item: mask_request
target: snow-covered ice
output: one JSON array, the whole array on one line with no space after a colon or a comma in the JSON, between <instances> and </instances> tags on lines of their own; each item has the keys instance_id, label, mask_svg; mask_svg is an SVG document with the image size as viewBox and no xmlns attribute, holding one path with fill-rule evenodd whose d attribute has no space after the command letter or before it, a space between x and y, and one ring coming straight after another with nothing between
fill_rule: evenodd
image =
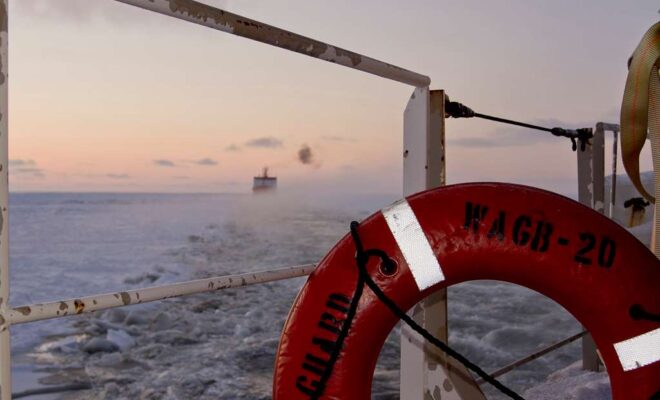
<instances>
[{"instance_id":1,"label":"snow-covered ice","mask_svg":"<svg viewBox=\"0 0 660 400\"><path fill-rule=\"evenodd\" d=\"M12 228L13 304L56 299L182 280L316 262L347 232L351 219L360 219L396 199L381 195L343 204L333 199L325 201L294 201L290 198L225 195L24 195L12 197ZM304 278L185 297L19 327L12 334L16 352L48 375L40 379L45 385L83 381L92 383L92 389L64 394L62 399L270 399L273 361L281 329L289 309ZM579 324L553 301L522 287L494 281L476 281L458 285L449 289L450 341L459 350L486 370L493 370L580 330ZM533 399L571 399L582 400L608 398L609 384L606 373L582 372L575 363L580 357L579 343L571 344L501 377L506 384ZM374 399L398 399L399 360L398 335L396 328L382 349L373 384ZM620 179L617 190L620 204L635 192ZM651 235L648 222L634 231L644 241ZM615 216L623 222L629 210L617 205ZM503 398L486 387L489 398Z\"/></svg>"},{"instance_id":2,"label":"snow-covered ice","mask_svg":"<svg viewBox=\"0 0 660 400\"><path fill-rule=\"evenodd\" d=\"M594 372L586 371L581 368L581 362L577 362L552 374L542 383L524 392L524 397L529 399L540 400L610 400L611 396L609 380L606 374Z\"/></svg>"}]
</instances>

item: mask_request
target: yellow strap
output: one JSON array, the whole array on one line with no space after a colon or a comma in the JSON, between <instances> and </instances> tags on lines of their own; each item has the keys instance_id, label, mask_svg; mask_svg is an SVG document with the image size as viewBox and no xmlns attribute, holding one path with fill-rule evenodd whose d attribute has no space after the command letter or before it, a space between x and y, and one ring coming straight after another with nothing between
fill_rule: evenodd
<instances>
[{"instance_id":1,"label":"yellow strap","mask_svg":"<svg viewBox=\"0 0 660 400\"><path fill-rule=\"evenodd\" d=\"M656 64L660 63L660 21L647 31L633 54L626 83L621 111L621 137L622 159L625 169L632 182L640 193L651 202L655 202L655 198L646 191L640 180L639 157L647 137L647 129L651 121L651 137L656 180L660 173L660 144L653 145L658 139L657 112L660 110L656 107L653 115L649 115L649 108L652 102L657 101L657 92L651 97L651 82L657 83L659 78ZM658 187L656 181L656 193Z\"/></svg>"},{"instance_id":2,"label":"yellow strap","mask_svg":"<svg viewBox=\"0 0 660 400\"><path fill-rule=\"evenodd\" d=\"M660 77L658 69L659 62L658 61L652 70L649 92L650 91L649 103L648 131L651 141L654 172L655 192L655 198L660 198ZM659 204L656 201L655 208L651 244L651 248L656 256L660 257L660 240L656 240L660 235L658 231L660 228L660 213L658 209Z\"/></svg>"}]
</instances>

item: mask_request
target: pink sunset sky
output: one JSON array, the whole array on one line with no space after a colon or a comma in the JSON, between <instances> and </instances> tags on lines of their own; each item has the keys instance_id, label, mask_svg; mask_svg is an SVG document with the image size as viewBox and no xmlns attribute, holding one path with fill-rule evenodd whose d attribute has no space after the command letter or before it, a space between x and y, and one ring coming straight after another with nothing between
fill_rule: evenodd
<instances>
[{"instance_id":1,"label":"pink sunset sky","mask_svg":"<svg viewBox=\"0 0 660 400\"><path fill-rule=\"evenodd\" d=\"M283 188L330 188L344 192L396 193L401 190L402 115L412 87L108 0L10 0L10 115L10 188L15 191L238 192L249 192L252 177L268 164ZM209 4L428 75L434 89L445 89L451 97L481 112L545 125L571 127L594 126L597 121L616 122L627 72L626 61L648 27L659 19L657 0L621 1L400 1L325 1L207 0ZM567 194L575 192L575 155L565 139L477 120L449 121L447 127L447 162L449 183L471 180L511 181L540 186ZM297 152L305 144L313 151L309 164L299 163ZM642 165L650 167L649 155Z\"/></svg>"}]
</instances>

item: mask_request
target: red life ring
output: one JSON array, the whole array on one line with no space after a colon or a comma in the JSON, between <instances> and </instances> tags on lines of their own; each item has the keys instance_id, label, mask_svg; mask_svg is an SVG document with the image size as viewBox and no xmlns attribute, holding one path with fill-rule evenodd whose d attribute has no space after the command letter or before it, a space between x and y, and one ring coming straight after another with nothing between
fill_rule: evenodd
<instances>
[{"instance_id":1,"label":"red life ring","mask_svg":"<svg viewBox=\"0 0 660 400\"><path fill-rule=\"evenodd\" d=\"M511 282L542 293L562 305L592 334L607 368L615 400L648 399L660 390L660 324L649 320L631 318L631 305L641 305L647 312L660 313L660 261L639 241L617 224L584 206L561 196L533 188L494 183L454 185L417 194L367 218L358 228L364 247L382 249L397 263L397 271L392 275L383 273L376 258L371 258L367 266L368 273L386 295L395 301L401 309L408 310L436 289L471 280L487 279ZM276 361L273 394L275 400L317 399L360 400L370 399L371 383L377 358L387 336L399 320L366 288L337 361L331 371L327 371L329 355L336 346L336 341L356 286L358 271L354 260L356 249L350 236L345 236L323 259L297 297L283 330ZM317 393L320 375L330 374L322 396Z\"/></svg>"}]
</instances>

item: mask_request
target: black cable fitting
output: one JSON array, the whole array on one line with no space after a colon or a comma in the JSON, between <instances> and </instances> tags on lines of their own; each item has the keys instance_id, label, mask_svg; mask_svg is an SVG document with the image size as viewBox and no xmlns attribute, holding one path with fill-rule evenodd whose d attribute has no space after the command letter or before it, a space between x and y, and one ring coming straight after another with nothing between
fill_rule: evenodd
<instances>
[{"instance_id":1,"label":"black cable fitting","mask_svg":"<svg viewBox=\"0 0 660 400\"><path fill-rule=\"evenodd\" d=\"M581 151L585 151L586 145L586 144L591 142L589 141L594 137L593 132L593 128L580 128L576 130L578 136L577 136L579 141L580 139L581 147Z\"/></svg>"},{"instance_id":2,"label":"black cable fitting","mask_svg":"<svg viewBox=\"0 0 660 400\"><path fill-rule=\"evenodd\" d=\"M634 211L643 210L650 205L650 202L646 201L643 197L634 197L629 199L624 202L624 208L628 208L632 207Z\"/></svg>"},{"instance_id":3,"label":"black cable fitting","mask_svg":"<svg viewBox=\"0 0 660 400\"><path fill-rule=\"evenodd\" d=\"M630 317L634 320L646 320L656 322L660 322L660 315L653 314L645 310L641 305L637 304L633 304L629 309L629 313Z\"/></svg>"},{"instance_id":4,"label":"black cable fitting","mask_svg":"<svg viewBox=\"0 0 660 400\"><path fill-rule=\"evenodd\" d=\"M549 131L554 135L560 137L566 137L570 139L572 143L572 150L575 151L577 150L577 143L579 140L580 146L580 150L585 152L586 146L590 140L593 136L593 128L579 128L575 130L570 130L559 127L555 127Z\"/></svg>"},{"instance_id":5,"label":"black cable fitting","mask_svg":"<svg viewBox=\"0 0 660 400\"><path fill-rule=\"evenodd\" d=\"M468 107L458 102L454 102L447 100L445 103L445 114L453 118L471 118L475 116L475 112Z\"/></svg>"}]
</instances>

